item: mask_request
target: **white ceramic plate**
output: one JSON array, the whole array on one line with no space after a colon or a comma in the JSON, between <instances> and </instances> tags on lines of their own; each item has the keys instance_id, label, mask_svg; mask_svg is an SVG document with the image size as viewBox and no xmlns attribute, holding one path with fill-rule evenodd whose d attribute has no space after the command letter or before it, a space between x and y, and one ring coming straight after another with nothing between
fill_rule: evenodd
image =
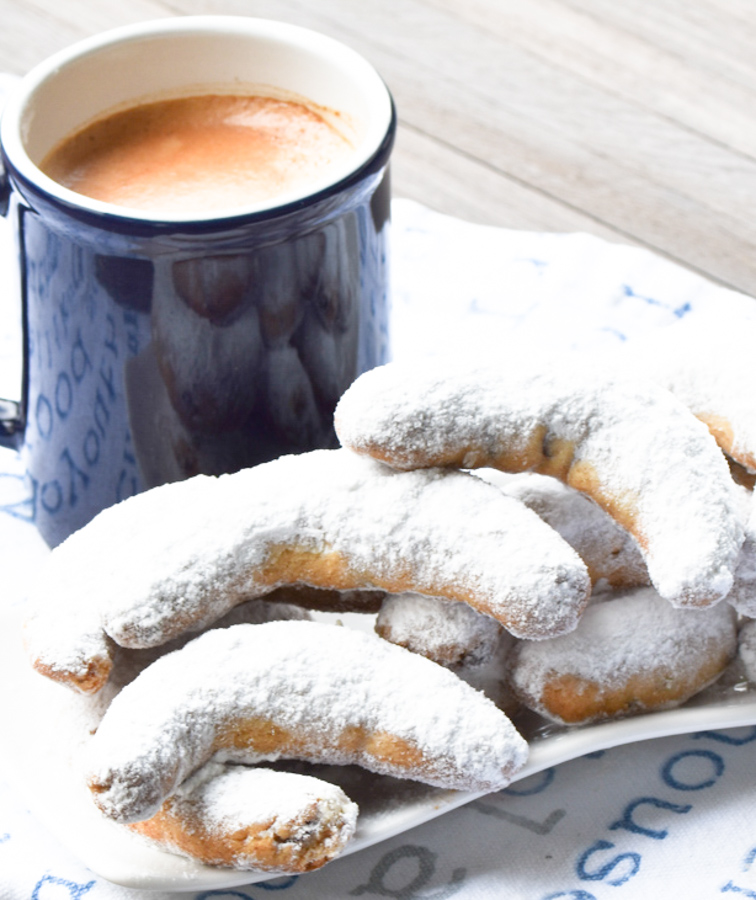
<instances>
[{"instance_id":1,"label":"white ceramic plate","mask_svg":"<svg viewBox=\"0 0 756 900\"><path fill-rule=\"evenodd\" d=\"M94 872L113 883L144 890L194 891L239 886L266 878L232 870L211 868L154 849L126 830L106 821L96 810L74 767L81 734L71 727L83 700L31 671L22 650L18 614L7 610L0 618L0 684L5 686L0 699L0 716L7 725L0 733L0 756L32 813L76 856ZM516 781L577 756L627 743L688 732L756 724L756 694L733 668L717 685L679 709L604 724L570 729L554 727L535 716L518 723L531 744L530 761L518 775ZM319 776L338 782L361 808L357 834L347 852L353 853L430 820L477 798L479 794L446 791L370 774L354 768L309 767Z\"/></svg>"}]
</instances>

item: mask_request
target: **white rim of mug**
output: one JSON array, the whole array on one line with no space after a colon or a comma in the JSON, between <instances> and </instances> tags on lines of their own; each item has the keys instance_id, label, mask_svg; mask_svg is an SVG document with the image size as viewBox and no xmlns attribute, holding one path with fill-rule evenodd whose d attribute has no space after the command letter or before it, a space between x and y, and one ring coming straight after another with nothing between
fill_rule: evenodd
<instances>
[{"instance_id":1,"label":"white rim of mug","mask_svg":"<svg viewBox=\"0 0 756 900\"><path fill-rule=\"evenodd\" d=\"M238 218L247 215L263 215L322 194L334 191L373 159L384 144L394 116L391 94L375 68L362 56L347 45L319 32L276 20L228 15L182 16L150 20L105 31L77 42L55 53L31 69L10 93L0 119L0 147L18 174L35 188L70 207L93 213L137 222L174 223L207 222ZM66 188L46 175L32 160L26 151L21 131L26 106L36 90L68 64L108 47L140 40L145 37L186 33L231 33L238 30L253 37L286 39L290 44L327 51L331 59L338 59L358 68L374 85L373 89L383 109L361 151L350 160L349 167L325 185L293 194L275 202L236 207L205 214L177 215L159 211L134 209L93 199Z\"/></svg>"}]
</instances>

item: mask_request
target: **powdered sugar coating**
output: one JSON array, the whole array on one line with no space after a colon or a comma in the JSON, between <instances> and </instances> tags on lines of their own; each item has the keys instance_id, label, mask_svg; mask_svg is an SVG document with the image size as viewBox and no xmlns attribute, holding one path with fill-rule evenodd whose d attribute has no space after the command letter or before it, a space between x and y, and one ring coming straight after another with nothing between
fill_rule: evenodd
<instances>
[{"instance_id":1,"label":"powdered sugar coating","mask_svg":"<svg viewBox=\"0 0 756 900\"><path fill-rule=\"evenodd\" d=\"M591 605L573 634L538 643L520 642L511 655L510 680L516 695L523 703L546 717L568 723L585 722L618 714L624 715L678 705L716 679L735 655L737 646L736 617L729 605L722 604L710 609L676 609L664 602L652 588L638 588L628 593Z\"/></svg>"},{"instance_id":2,"label":"powdered sugar coating","mask_svg":"<svg viewBox=\"0 0 756 900\"><path fill-rule=\"evenodd\" d=\"M489 660L498 649L502 628L496 620L477 612L467 605L408 592L401 594L387 596L376 619L375 630L383 638L448 667L453 667L466 663L474 666Z\"/></svg>"},{"instance_id":3,"label":"powdered sugar coating","mask_svg":"<svg viewBox=\"0 0 756 900\"><path fill-rule=\"evenodd\" d=\"M227 831L254 821L261 823L278 818L293 820L301 810L303 802L312 802L325 796L330 804L343 803L344 792L337 786L314 777L257 767L209 762L178 787L172 797L176 800L202 804L208 824L212 822L220 829Z\"/></svg>"},{"instance_id":4,"label":"powdered sugar coating","mask_svg":"<svg viewBox=\"0 0 756 900\"><path fill-rule=\"evenodd\" d=\"M84 770L98 806L115 821L128 822L150 817L182 782L218 752L226 761L259 762L285 756L334 764L357 764L379 773L422 780L442 787L477 790L503 788L526 760L528 746L501 711L446 669L372 635L321 623L288 621L210 631L151 665L113 700L87 749ZM252 725L262 722L260 742L254 737Z\"/></svg>"},{"instance_id":5,"label":"powdered sugar coating","mask_svg":"<svg viewBox=\"0 0 756 900\"><path fill-rule=\"evenodd\" d=\"M535 512L573 547L586 564L593 583L603 580L613 587L643 586L650 583L647 569L640 550L634 538L603 510L587 496L552 477L530 472L511 474L491 469L476 470L476 475L496 485L507 494L519 500Z\"/></svg>"},{"instance_id":6,"label":"powdered sugar coating","mask_svg":"<svg viewBox=\"0 0 756 900\"><path fill-rule=\"evenodd\" d=\"M339 787L309 776L260 768L209 762L177 788L156 817L144 823L136 823L134 829L165 850L201 860L206 864L230 866L236 869L280 873L303 872L318 868L338 855L353 836L356 828L358 808Z\"/></svg>"},{"instance_id":7,"label":"powdered sugar coating","mask_svg":"<svg viewBox=\"0 0 756 900\"><path fill-rule=\"evenodd\" d=\"M437 359L385 366L363 374L343 396L336 410L336 429L342 444L402 469L426 466L492 467L514 472L532 470L555 476L588 494L634 535L642 549L652 582L660 594L677 606L709 606L729 593L743 535L732 482L725 460L705 426L668 391L651 383L584 368L569 358L545 372L539 361L520 359L495 366L464 368Z\"/></svg>"},{"instance_id":8,"label":"powdered sugar coating","mask_svg":"<svg viewBox=\"0 0 756 900\"><path fill-rule=\"evenodd\" d=\"M220 478L200 477L150 490L107 510L53 551L31 598L40 611L27 628L27 648L36 667L45 674L88 691L101 689L110 665L110 642L132 647L147 647L166 642L188 630L199 630L245 599L263 596L281 584L300 581L340 589L377 588L397 593L408 589L472 603L521 635L540 637L573 629L586 602L591 587L584 564L561 538L523 505L465 473L442 471L401 473L345 450L321 451L289 457ZM77 683L76 673L96 669L93 683Z\"/></svg>"}]
</instances>

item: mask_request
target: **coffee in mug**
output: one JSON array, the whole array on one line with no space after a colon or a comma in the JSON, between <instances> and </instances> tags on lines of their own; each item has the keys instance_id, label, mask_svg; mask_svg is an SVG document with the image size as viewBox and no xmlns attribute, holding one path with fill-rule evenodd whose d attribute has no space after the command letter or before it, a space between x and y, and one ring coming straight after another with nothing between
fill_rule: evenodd
<instances>
[{"instance_id":1,"label":"coffee in mug","mask_svg":"<svg viewBox=\"0 0 756 900\"><path fill-rule=\"evenodd\" d=\"M63 140L39 165L43 172L65 187L96 200L130 208L190 215L201 210L228 210L268 202L328 177L354 151L351 144L327 118L338 119L336 112L320 112L301 101L262 96L208 94L153 101L113 113L90 124Z\"/></svg>"},{"instance_id":2,"label":"coffee in mug","mask_svg":"<svg viewBox=\"0 0 756 900\"><path fill-rule=\"evenodd\" d=\"M389 161L397 120L389 91L371 65L348 47L315 32L268 20L229 16L189 16L143 23L95 36L55 55L28 74L8 100L0 125L4 173L0 170L0 206L16 231L22 292L24 383L18 416L3 415L5 442L19 447L27 475L30 515L49 544L54 546L104 508L146 488L198 474L219 475L287 454L336 445L332 414L338 398L359 373L385 361L388 354L388 291ZM340 153L322 149L302 179L295 153L279 164L283 177L263 196L242 195L238 182L225 194L224 178L239 174L227 148L194 158L187 168L200 193L171 208L165 194L186 197L184 186L169 183L173 162L161 164L155 146L146 153L152 165L145 192L161 196L143 208L124 196L90 197L77 182L79 137L103 132L104 158L113 150L115 162L103 181L109 190L137 179L121 172L134 118L155 119L159 131L173 116L184 130L197 114L205 130L220 106L246 104L287 119L320 117Z\"/></svg>"}]
</instances>

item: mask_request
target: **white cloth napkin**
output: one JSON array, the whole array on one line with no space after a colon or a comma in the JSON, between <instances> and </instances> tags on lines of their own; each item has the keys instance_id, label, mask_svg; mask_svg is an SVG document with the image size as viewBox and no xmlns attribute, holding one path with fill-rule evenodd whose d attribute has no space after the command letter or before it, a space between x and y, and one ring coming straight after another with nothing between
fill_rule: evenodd
<instances>
[{"instance_id":1,"label":"white cloth napkin","mask_svg":"<svg viewBox=\"0 0 756 900\"><path fill-rule=\"evenodd\" d=\"M505 898L596 900L641 900L664 896L702 900L729 893L756 898L756 790L753 779L756 726L638 743L586 756L546 771L357 854L335 862L313 874L222 890L173 893L135 891L108 883L70 856L28 813L12 770L0 769L0 900L255 900L276 896L290 900L346 900L353 897L391 897L400 900L501 900ZM394 203L393 246L394 299L393 328L395 357L439 352L501 354L507 340L531 341L538 354L569 346L588 353L607 350L651 329L672 327L684 317L713 309L730 316L754 315L754 300L721 288L649 252L611 244L589 236L524 233L467 224L402 200ZM18 603L28 572L46 552L28 520L29 506L16 456L0 453L0 557L3 567L2 603ZM17 362L5 356L6 373L13 379ZM50 734L50 753L54 753L56 735Z\"/></svg>"}]
</instances>

